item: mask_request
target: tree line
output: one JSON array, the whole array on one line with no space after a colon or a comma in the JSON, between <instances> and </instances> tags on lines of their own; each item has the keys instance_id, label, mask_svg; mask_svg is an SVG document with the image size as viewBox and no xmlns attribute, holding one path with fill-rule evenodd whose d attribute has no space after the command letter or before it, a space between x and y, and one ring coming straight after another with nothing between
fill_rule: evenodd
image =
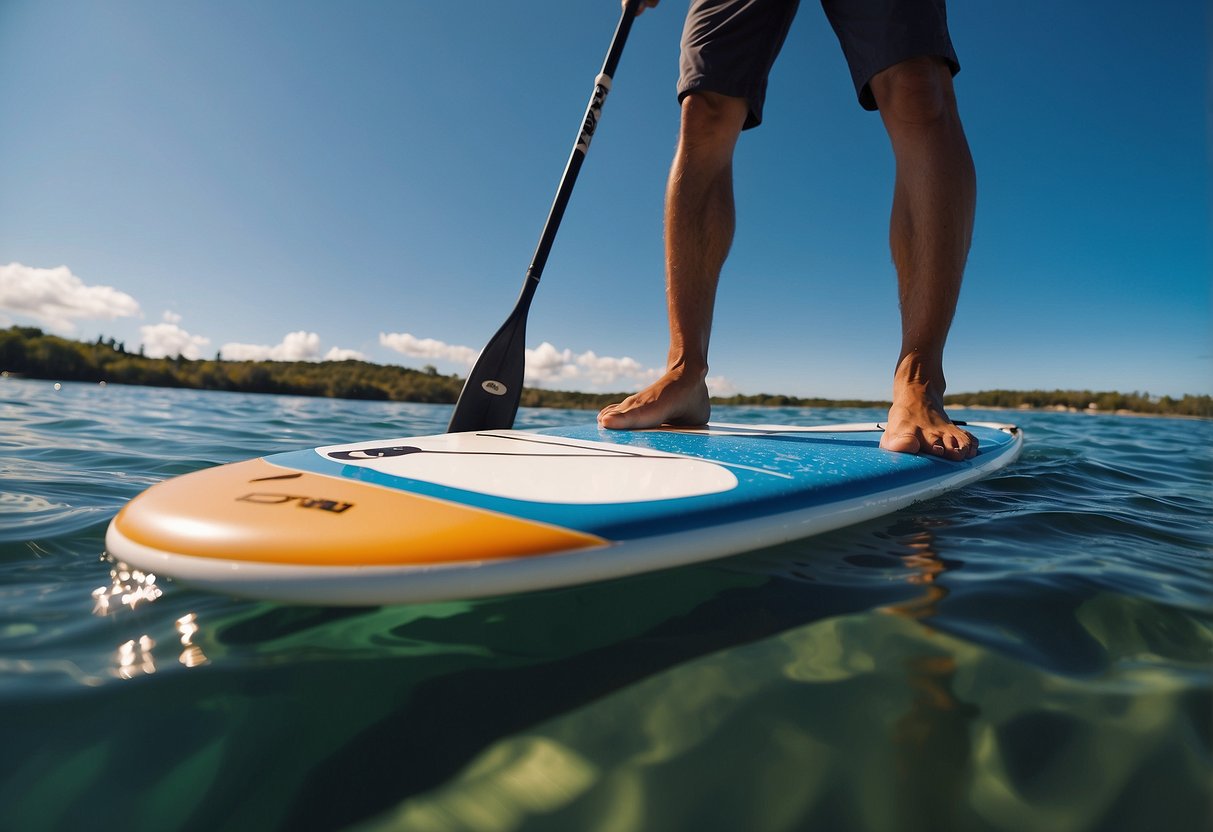
<instances>
[{"instance_id":1,"label":"tree line","mask_svg":"<svg viewBox=\"0 0 1213 832\"><path fill-rule=\"evenodd\" d=\"M419 369L354 360L330 361L262 361L213 359L149 358L141 350L129 353L124 343L100 337L94 343L75 341L49 334L36 327L14 326L0 332L0 369L4 374L63 381L101 382L150 386L404 402L454 404L465 380L457 375L440 375L432 365ZM612 395L525 388L521 400L522 406L595 409L618 399Z\"/></svg>"},{"instance_id":2,"label":"tree line","mask_svg":"<svg viewBox=\"0 0 1213 832\"><path fill-rule=\"evenodd\" d=\"M330 361L259 361L193 360L182 357L152 358L127 351L125 343L99 337L94 343L68 340L33 327L14 326L0 332L0 369L4 374L65 381L101 382L169 387L391 401L454 404L465 381L457 375L442 375L429 365L421 370L356 360ZM1063 408L1069 410L1175 415L1213 418L1213 396L1155 397L1143 392L1047 391L991 391L947 395L945 404L953 406L1008 408ZM623 397L625 393L604 394L524 388L521 406L596 410ZM888 401L838 400L759 394L712 398L715 404L774 407L847 407L888 408Z\"/></svg>"}]
</instances>

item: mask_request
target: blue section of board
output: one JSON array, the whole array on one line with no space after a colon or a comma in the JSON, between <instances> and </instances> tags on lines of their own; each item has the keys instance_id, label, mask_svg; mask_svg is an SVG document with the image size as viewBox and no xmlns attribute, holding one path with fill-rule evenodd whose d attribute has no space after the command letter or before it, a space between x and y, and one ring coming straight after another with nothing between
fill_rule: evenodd
<instances>
[{"instance_id":1,"label":"blue section of board","mask_svg":"<svg viewBox=\"0 0 1213 832\"><path fill-rule=\"evenodd\" d=\"M955 463L933 457L893 453L879 449L880 431L803 432L732 429L727 433L676 430L610 431L588 425L542 429L525 434L538 440L564 439L609 443L625 451L629 448L651 450L714 462L728 467L739 480L735 490L684 498L608 504L574 504L522 501L390 475L365 466L344 464L308 450L267 456L266 461L288 468L356 480L568 528L619 541L713 526L837 503L901 487L922 486L965 468L984 465L1014 448L1014 436L1002 430L972 425L966 427L980 442L977 458Z\"/></svg>"}]
</instances>

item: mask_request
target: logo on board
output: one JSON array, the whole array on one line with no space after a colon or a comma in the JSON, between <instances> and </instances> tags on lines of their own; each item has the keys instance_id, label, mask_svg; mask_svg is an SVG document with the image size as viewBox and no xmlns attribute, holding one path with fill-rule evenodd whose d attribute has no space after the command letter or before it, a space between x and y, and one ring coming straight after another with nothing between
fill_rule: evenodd
<instances>
[{"instance_id":1,"label":"logo on board","mask_svg":"<svg viewBox=\"0 0 1213 832\"><path fill-rule=\"evenodd\" d=\"M237 498L237 501L246 502L262 505L283 505L294 504L299 508L319 510L336 514L342 513L353 507L354 503L324 498L316 498L298 495L263 492L253 492Z\"/></svg>"}]
</instances>

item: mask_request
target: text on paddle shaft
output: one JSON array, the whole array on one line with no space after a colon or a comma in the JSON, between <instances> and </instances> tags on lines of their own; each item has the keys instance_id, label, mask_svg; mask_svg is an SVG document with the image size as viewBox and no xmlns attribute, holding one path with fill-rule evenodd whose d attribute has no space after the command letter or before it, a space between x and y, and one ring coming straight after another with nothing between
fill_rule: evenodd
<instances>
[{"instance_id":1,"label":"text on paddle shaft","mask_svg":"<svg viewBox=\"0 0 1213 832\"><path fill-rule=\"evenodd\" d=\"M580 150L583 154L587 151L601 117L602 106L610 89L611 80L608 76L600 74L595 80L595 87L588 106L583 124L575 150Z\"/></svg>"}]
</instances>

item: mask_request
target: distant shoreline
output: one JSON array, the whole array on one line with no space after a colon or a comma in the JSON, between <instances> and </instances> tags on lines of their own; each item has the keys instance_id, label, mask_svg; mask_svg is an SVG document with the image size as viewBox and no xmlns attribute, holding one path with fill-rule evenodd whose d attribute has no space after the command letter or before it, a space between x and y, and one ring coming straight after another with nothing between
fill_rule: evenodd
<instances>
[{"instance_id":1,"label":"distant shoreline","mask_svg":"<svg viewBox=\"0 0 1213 832\"><path fill-rule=\"evenodd\" d=\"M1190 414L1150 412L1143 412L1126 409L1120 409L1109 411L1059 405L1036 407L1028 405L1014 407L986 405L946 404L947 411L979 410L1040 413L1044 412L1067 413L1091 416L1116 416L1170 418L1203 421L1213 421L1213 416Z\"/></svg>"},{"instance_id":2,"label":"distant shoreline","mask_svg":"<svg viewBox=\"0 0 1213 832\"><path fill-rule=\"evenodd\" d=\"M947 411L982 410L1016 412L1060 412L1090 415L1160 416L1209 420L1213 418L1213 397L1188 395L1178 399L1171 397L1153 397L1146 393L1135 392L1126 394L1113 391L1066 390L1036 391L992 390L949 394L943 398ZM886 401L809 399L761 394L757 396L712 397L712 404L764 407L833 407L888 409L892 402Z\"/></svg>"},{"instance_id":3,"label":"distant shoreline","mask_svg":"<svg viewBox=\"0 0 1213 832\"><path fill-rule=\"evenodd\" d=\"M945 406L949 412L976 410L1002 412L1061 413L1089 416L1102 416L1163 418L1202 421L1213 421L1213 415L1207 415L1166 412L1146 412L1127 409L1104 410L1062 405L1033 406L1027 405L1011 406L958 403L949 402ZM350 401L385 400L360 396L334 396L314 393L235 389L224 387L192 387L135 382L61 378L57 376L39 376L4 370L0 374L0 380L12 378L46 381L60 380L72 383L161 387L270 395L291 395L322 398L343 398ZM539 403L522 403L521 407L541 409L596 410L604 405L582 402L587 397L601 398L606 404L625 398L627 393L603 394L580 393L575 391L554 391L526 388L527 392L538 396L543 400ZM783 408L822 409L866 409L887 410L892 403L885 401L813 399L806 403L788 404L738 403L728 399L712 398L712 406L749 407L774 410ZM398 403L454 404L454 401L432 401L417 399L387 399ZM576 397L577 401L558 401L564 397ZM965 397L973 395L961 393L956 397Z\"/></svg>"},{"instance_id":4,"label":"distant shoreline","mask_svg":"<svg viewBox=\"0 0 1213 832\"><path fill-rule=\"evenodd\" d=\"M61 381L99 382L159 387L310 396L359 400L454 404L465 382L461 376L439 374L433 366L417 369L359 361L230 361L222 359L152 358L127 351L124 344L100 337L93 343L68 340L33 327L14 326L0 332L0 375ZM1079 390L1027 391L993 390L945 395L944 404L951 412L969 409L1058 412L1213 419L1213 397L1208 395L1152 396L1147 393ZM889 401L814 398L761 394L712 397L713 405L761 407L889 408ZM525 407L595 410L628 396L627 392L597 393L524 388L519 405Z\"/></svg>"}]
</instances>

